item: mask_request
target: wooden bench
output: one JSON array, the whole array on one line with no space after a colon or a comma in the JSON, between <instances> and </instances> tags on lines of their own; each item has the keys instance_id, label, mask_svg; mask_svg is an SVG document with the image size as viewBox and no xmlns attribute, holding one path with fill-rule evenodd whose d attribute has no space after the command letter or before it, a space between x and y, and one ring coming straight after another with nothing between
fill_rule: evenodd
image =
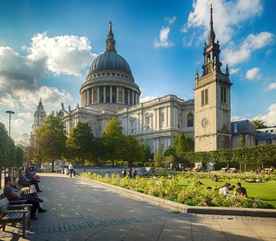
<instances>
[{"instance_id":1,"label":"wooden bench","mask_svg":"<svg viewBox=\"0 0 276 241\"><path fill-rule=\"evenodd\" d=\"M26 229L30 227L30 209L31 205L27 204L10 204L8 200L1 195L0 198L0 225L4 232L7 225L12 225L21 224L22 228L22 235L24 239L26 236Z\"/></svg>"}]
</instances>

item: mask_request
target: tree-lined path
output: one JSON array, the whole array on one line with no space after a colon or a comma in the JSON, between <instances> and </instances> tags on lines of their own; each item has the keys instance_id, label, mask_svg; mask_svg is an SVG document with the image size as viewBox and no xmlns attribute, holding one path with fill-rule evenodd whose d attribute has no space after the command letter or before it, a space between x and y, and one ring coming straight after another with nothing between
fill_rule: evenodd
<instances>
[{"instance_id":1,"label":"tree-lined path","mask_svg":"<svg viewBox=\"0 0 276 241\"><path fill-rule=\"evenodd\" d=\"M213 241L217 240L238 241L276 240L276 219L268 219L241 217L233 217L210 216L178 214L141 202L126 198L98 184L88 183L79 180L75 178L70 178L59 175L46 175L41 178L41 185L43 190L42 197L45 201L45 206L49 212L39 215L39 220L33 222L33 233L29 235L29 240L50 241L76 240L81 241L85 240L102 241L167 241L182 240L193 241Z\"/></svg>"}]
</instances>

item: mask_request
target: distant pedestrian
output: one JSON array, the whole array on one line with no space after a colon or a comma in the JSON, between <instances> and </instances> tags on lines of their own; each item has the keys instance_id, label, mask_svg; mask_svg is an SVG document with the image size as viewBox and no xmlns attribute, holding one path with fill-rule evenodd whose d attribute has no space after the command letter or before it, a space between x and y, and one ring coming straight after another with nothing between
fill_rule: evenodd
<instances>
[{"instance_id":1,"label":"distant pedestrian","mask_svg":"<svg viewBox=\"0 0 276 241\"><path fill-rule=\"evenodd\" d=\"M236 192L237 194L243 197L247 197L247 192L246 188L242 187L241 183L237 183L237 187Z\"/></svg>"},{"instance_id":2,"label":"distant pedestrian","mask_svg":"<svg viewBox=\"0 0 276 241\"><path fill-rule=\"evenodd\" d=\"M70 178L71 177L72 177L74 173L74 168L72 164L70 163L68 167L69 171Z\"/></svg>"},{"instance_id":3,"label":"distant pedestrian","mask_svg":"<svg viewBox=\"0 0 276 241\"><path fill-rule=\"evenodd\" d=\"M135 168L133 171L133 177L136 178L137 174L137 170Z\"/></svg>"},{"instance_id":4,"label":"distant pedestrian","mask_svg":"<svg viewBox=\"0 0 276 241\"><path fill-rule=\"evenodd\" d=\"M125 177L126 177L127 173L126 169L123 169L122 172L122 176Z\"/></svg>"},{"instance_id":5,"label":"distant pedestrian","mask_svg":"<svg viewBox=\"0 0 276 241\"><path fill-rule=\"evenodd\" d=\"M132 176L133 172L132 174L132 168L129 168L128 173L128 177L131 178L132 178L133 174Z\"/></svg>"}]
</instances>

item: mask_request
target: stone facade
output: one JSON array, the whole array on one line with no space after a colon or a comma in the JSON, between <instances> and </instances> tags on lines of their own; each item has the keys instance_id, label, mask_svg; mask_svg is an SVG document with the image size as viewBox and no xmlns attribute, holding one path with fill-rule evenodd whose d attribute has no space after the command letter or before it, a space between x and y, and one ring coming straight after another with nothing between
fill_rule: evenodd
<instances>
[{"instance_id":1,"label":"stone facade","mask_svg":"<svg viewBox=\"0 0 276 241\"><path fill-rule=\"evenodd\" d=\"M169 95L167 96L161 97L116 111L111 108L107 110L106 105L104 111L102 106L96 106L99 108L91 107L79 107L70 111L64 110L65 115L64 118L66 133L69 134L70 130L76 126L78 122L88 123L96 137L100 137L107 121L113 117L117 117L121 123L123 134L136 136L140 140L148 144L153 152L156 152L159 148L164 150L170 146L173 137L178 133L185 133L193 138L193 107L194 105L192 100L188 101L185 101L173 95Z\"/></svg>"}]
</instances>

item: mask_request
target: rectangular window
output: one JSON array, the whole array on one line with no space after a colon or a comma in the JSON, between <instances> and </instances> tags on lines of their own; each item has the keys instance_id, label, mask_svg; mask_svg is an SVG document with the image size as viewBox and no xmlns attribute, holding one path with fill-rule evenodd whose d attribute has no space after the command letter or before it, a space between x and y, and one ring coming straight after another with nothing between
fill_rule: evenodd
<instances>
[{"instance_id":1,"label":"rectangular window","mask_svg":"<svg viewBox=\"0 0 276 241\"><path fill-rule=\"evenodd\" d=\"M128 89L125 88L124 91L125 89L125 104L128 105L129 104L128 101Z\"/></svg>"},{"instance_id":2,"label":"rectangular window","mask_svg":"<svg viewBox=\"0 0 276 241\"><path fill-rule=\"evenodd\" d=\"M92 89L90 87L89 92L89 104L92 104Z\"/></svg>"},{"instance_id":3,"label":"rectangular window","mask_svg":"<svg viewBox=\"0 0 276 241\"><path fill-rule=\"evenodd\" d=\"M202 90L201 93L201 106L208 105L208 89L204 89L206 90Z\"/></svg>"},{"instance_id":4,"label":"rectangular window","mask_svg":"<svg viewBox=\"0 0 276 241\"><path fill-rule=\"evenodd\" d=\"M201 93L201 106L204 106L204 90L202 90Z\"/></svg>"},{"instance_id":5,"label":"rectangular window","mask_svg":"<svg viewBox=\"0 0 276 241\"><path fill-rule=\"evenodd\" d=\"M118 94L119 95L118 98L118 102L121 103L123 102L123 88L121 87L119 87Z\"/></svg>"},{"instance_id":6,"label":"rectangular window","mask_svg":"<svg viewBox=\"0 0 276 241\"><path fill-rule=\"evenodd\" d=\"M96 88L94 88L92 89L93 93L93 104L95 104L97 100L97 92Z\"/></svg>"},{"instance_id":7,"label":"rectangular window","mask_svg":"<svg viewBox=\"0 0 276 241\"><path fill-rule=\"evenodd\" d=\"M110 103L110 88L108 85L106 88L106 103Z\"/></svg>"},{"instance_id":8,"label":"rectangular window","mask_svg":"<svg viewBox=\"0 0 276 241\"><path fill-rule=\"evenodd\" d=\"M133 91L130 90L130 105L133 105Z\"/></svg>"},{"instance_id":9,"label":"rectangular window","mask_svg":"<svg viewBox=\"0 0 276 241\"><path fill-rule=\"evenodd\" d=\"M160 128L162 128L164 127L165 118L165 115L163 110L160 110L160 114L159 118L160 124L159 122Z\"/></svg>"},{"instance_id":10,"label":"rectangular window","mask_svg":"<svg viewBox=\"0 0 276 241\"><path fill-rule=\"evenodd\" d=\"M99 87L100 101L101 105L104 101L103 88L102 86L100 87Z\"/></svg>"},{"instance_id":11,"label":"rectangular window","mask_svg":"<svg viewBox=\"0 0 276 241\"><path fill-rule=\"evenodd\" d=\"M205 89L205 103L203 104L208 105L208 89Z\"/></svg>"},{"instance_id":12,"label":"rectangular window","mask_svg":"<svg viewBox=\"0 0 276 241\"><path fill-rule=\"evenodd\" d=\"M116 88L114 85L112 88L112 103L116 103L117 93L116 92Z\"/></svg>"}]
</instances>

